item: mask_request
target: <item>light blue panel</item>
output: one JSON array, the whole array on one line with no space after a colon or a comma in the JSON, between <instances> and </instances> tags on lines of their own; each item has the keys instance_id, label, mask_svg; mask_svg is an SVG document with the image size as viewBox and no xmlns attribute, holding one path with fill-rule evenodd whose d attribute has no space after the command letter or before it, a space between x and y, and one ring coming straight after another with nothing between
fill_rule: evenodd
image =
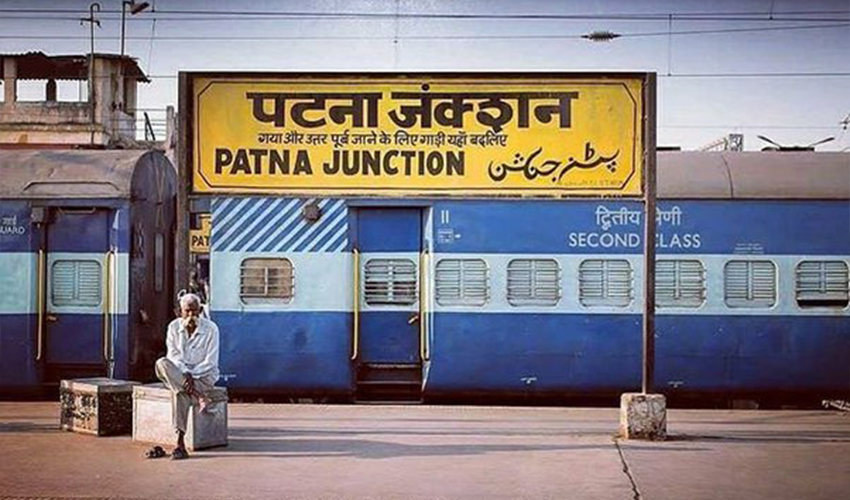
<instances>
[{"instance_id":1,"label":"light blue panel","mask_svg":"<svg viewBox=\"0 0 850 500\"><path fill-rule=\"evenodd\" d=\"M835 316L850 317L850 307L799 307L796 301L796 268L801 261L840 260L850 265L850 256L800 255L716 255L694 254L692 255L659 255L657 260L676 259L697 259L704 264L706 276L706 300L700 307L693 308L673 307L660 307L656 309L658 316L676 315L697 316ZM731 308L726 305L724 294L724 271L726 264L731 260L771 261L776 267L776 299L775 306L758 308Z\"/></svg>"},{"instance_id":2,"label":"light blue panel","mask_svg":"<svg viewBox=\"0 0 850 500\"><path fill-rule=\"evenodd\" d=\"M130 277L129 268L129 253L116 253L114 259L113 298L113 302L109 310L115 314L128 314L129 310L129 289L130 285L129 281Z\"/></svg>"},{"instance_id":3,"label":"light blue panel","mask_svg":"<svg viewBox=\"0 0 850 500\"><path fill-rule=\"evenodd\" d=\"M104 311L104 293L102 288L101 297L101 303L96 306L56 306L51 299L52 295L51 282L49 278L49 273L52 266L57 260L90 260L97 261L101 266L101 276L105 280L106 272L106 254L100 253L50 252L46 260L46 267L48 271L48 279L46 285L46 310L52 313L73 314L95 314L102 315ZM112 275L112 302L109 307L109 311L115 314L127 314L129 306L129 255L125 253L116 253L113 262Z\"/></svg>"},{"instance_id":4,"label":"light blue panel","mask_svg":"<svg viewBox=\"0 0 850 500\"><path fill-rule=\"evenodd\" d=\"M216 311L300 311L351 312L353 308L353 279L352 256L348 253L313 252L303 253L281 253L213 252L210 259L211 273L211 310ZM248 258L288 258L293 265L294 289L293 298L288 302L277 301L264 304L242 302L239 296L240 272L242 261Z\"/></svg>"},{"instance_id":5,"label":"light blue panel","mask_svg":"<svg viewBox=\"0 0 850 500\"><path fill-rule=\"evenodd\" d=\"M1 252L0 257L0 314L32 314L36 313L37 254L20 252Z\"/></svg>"},{"instance_id":6,"label":"light blue panel","mask_svg":"<svg viewBox=\"0 0 850 500\"><path fill-rule=\"evenodd\" d=\"M436 312L464 312L488 314L528 313L545 314L643 314L643 257L639 255L575 254L535 254L534 258L556 259L561 269L561 300L554 306L530 306L516 307L509 304L506 297L508 263L514 259L529 258L528 254L469 254L440 253L430 255L426 295L429 310ZM352 312L352 256L347 253L219 253L211 254L213 308L217 310L283 310ZM706 269L706 300L701 306L693 308L658 307L657 315L666 315L819 316L850 316L850 307L799 307L796 302L796 267L803 260L843 260L850 268L850 256L797 255L717 255L693 254L686 256L659 255L659 259L699 259ZM290 303L264 304L243 304L239 298L239 270L242 260L251 257L283 257L293 262L295 277L295 296ZM457 306L441 305L434 300L434 269L441 259L458 259L481 258L487 263L489 273L490 299L482 306ZM588 307L581 304L579 293L579 267L585 259L627 259L633 270L633 300L625 307ZM730 308L725 305L723 276L725 264L730 260L768 260L775 263L777 270L777 304L768 308ZM361 267L372 258L406 258L418 263L420 256L411 252L361 253ZM419 303L407 306L370 306L361 300L361 311L378 310L418 310Z\"/></svg>"},{"instance_id":7,"label":"light blue panel","mask_svg":"<svg viewBox=\"0 0 850 500\"><path fill-rule=\"evenodd\" d=\"M535 313L544 315L555 314L600 314L623 315L641 314L643 306L643 291L641 285L643 278L642 256L632 255L587 254L583 255L553 254L472 254L436 253L431 260L431 282L434 282L433 270L441 259L460 259L481 258L487 263L489 275L490 299L482 306L455 306L441 305L435 301L433 307L436 312L465 312L507 314ZM632 288L634 298L627 306L621 307L606 306L600 307L586 307L581 304L579 298L579 267L585 259L609 259L628 260L633 270ZM524 305L520 307L511 305L507 299L507 269L510 262L515 259L552 259L558 262L561 272L561 298L555 306L542 306Z\"/></svg>"},{"instance_id":8,"label":"light blue panel","mask_svg":"<svg viewBox=\"0 0 850 500\"><path fill-rule=\"evenodd\" d=\"M441 259L460 259L481 258L487 263L489 275L490 299L482 306L467 306L441 305L435 300L432 307L437 312L501 314L533 312L537 314L605 314L610 315L643 314L643 257L639 255L586 254L582 255L558 254L490 254L438 253L433 256L429 272L432 283L434 279L434 269ZM686 256L659 255L657 260L674 259L697 259L703 263L706 273L706 300L701 306L692 308L657 307L657 315L717 315L772 316L794 315L803 316L850 316L850 307L799 307L796 302L796 267L803 260L842 260L850 267L850 256L797 255L715 255L694 254ZM507 266L512 259L530 258L555 259L560 266L562 298L555 306L531 306L513 307L507 300ZM724 298L724 266L730 259L739 260L769 260L777 266L777 302L772 308L727 308ZM588 259L626 259L633 269L633 300L626 307L589 307L581 304L579 293L579 270L582 262Z\"/></svg>"}]
</instances>

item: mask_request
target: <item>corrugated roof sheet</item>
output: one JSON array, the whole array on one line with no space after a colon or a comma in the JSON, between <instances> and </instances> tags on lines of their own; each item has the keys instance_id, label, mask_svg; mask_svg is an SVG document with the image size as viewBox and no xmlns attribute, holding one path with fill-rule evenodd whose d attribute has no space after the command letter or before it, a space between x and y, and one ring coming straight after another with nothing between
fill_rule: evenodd
<instances>
[{"instance_id":1,"label":"corrugated roof sheet","mask_svg":"<svg viewBox=\"0 0 850 500\"><path fill-rule=\"evenodd\" d=\"M130 198L134 170L142 157L152 153L161 155L161 152L149 150L0 150L0 199L72 198Z\"/></svg>"},{"instance_id":2,"label":"corrugated roof sheet","mask_svg":"<svg viewBox=\"0 0 850 500\"><path fill-rule=\"evenodd\" d=\"M4 78L4 71L2 60L6 58L16 59L16 77L21 80L42 79L55 79L60 80L65 79L86 80L88 76L88 55L61 55L49 56L39 51L18 54L12 53L0 54L0 78ZM126 77L145 82L150 82L133 57L114 54L94 53L95 58L121 61Z\"/></svg>"},{"instance_id":3,"label":"corrugated roof sheet","mask_svg":"<svg viewBox=\"0 0 850 500\"><path fill-rule=\"evenodd\" d=\"M658 198L809 199L850 199L850 153L836 152L660 152L658 156Z\"/></svg>"},{"instance_id":4,"label":"corrugated roof sheet","mask_svg":"<svg viewBox=\"0 0 850 500\"><path fill-rule=\"evenodd\" d=\"M850 153L824 152L662 152L658 154L658 198L725 199L850 199ZM119 198L129 196L133 170L140 158L153 151L145 150L0 150L0 198L86 197L97 198Z\"/></svg>"}]
</instances>

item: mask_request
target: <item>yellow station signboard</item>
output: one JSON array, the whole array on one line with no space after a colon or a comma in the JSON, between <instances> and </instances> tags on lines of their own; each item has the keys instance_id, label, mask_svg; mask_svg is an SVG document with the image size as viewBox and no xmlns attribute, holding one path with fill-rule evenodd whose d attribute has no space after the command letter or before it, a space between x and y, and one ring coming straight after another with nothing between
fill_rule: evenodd
<instances>
[{"instance_id":1,"label":"yellow station signboard","mask_svg":"<svg viewBox=\"0 0 850 500\"><path fill-rule=\"evenodd\" d=\"M193 79L192 152L193 192L261 193L416 196L641 196L644 164L644 78L640 76L505 78L484 75L465 77L414 77L378 75L354 77L314 77L198 76Z\"/></svg>"},{"instance_id":2,"label":"yellow station signboard","mask_svg":"<svg viewBox=\"0 0 850 500\"><path fill-rule=\"evenodd\" d=\"M209 253L210 249L211 219L210 214L201 214L199 217L200 229L191 229L189 238L190 246L190 251L194 253Z\"/></svg>"}]
</instances>

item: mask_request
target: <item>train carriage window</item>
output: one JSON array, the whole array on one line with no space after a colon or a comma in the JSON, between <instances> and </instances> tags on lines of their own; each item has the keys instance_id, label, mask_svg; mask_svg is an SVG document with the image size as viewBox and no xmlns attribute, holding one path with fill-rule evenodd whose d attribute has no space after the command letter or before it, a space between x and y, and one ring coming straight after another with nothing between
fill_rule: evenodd
<instances>
[{"instance_id":1,"label":"train carriage window","mask_svg":"<svg viewBox=\"0 0 850 500\"><path fill-rule=\"evenodd\" d=\"M417 266L411 259L369 259L365 266L364 297L367 305L409 305L417 302Z\"/></svg>"},{"instance_id":2,"label":"train carriage window","mask_svg":"<svg viewBox=\"0 0 850 500\"><path fill-rule=\"evenodd\" d=\"M724 268L724 299L727 306L734 308L763 308L772 307L776 302L776 267L774 263L769 261L749 261L740 260L727 262Z\"/></svg>"},{"instance_id":3,"label":"train carriage window","mask_svg":"<svg viewBox=\"0 0 850 500\"><path fill-rule=\"evenodd\" d=\"M488 269L484 259L441 259L436 266L436 301L441 305L455 305L478 306L484 305L489 298L489 282Z\"/></svg>"},{"instance_id":4,"label":"train carriage window","mask_svg":"<svg viewBox=\"0 0 850 500\"><path fill-rule=\"evenodd\" d=\"M848 290L848 265L842 261L803 261L798 264L796 270L796 299L799 306L804 307L846 307L850 301L850 290Z\"/></svg>"},{"instance_id":5,"label":"train carriage window","mask_svg":"<svg viewBox=\"0 0 850 500\"><path fill-rule=\"evenodd\" d=\"M705 268L699 260L659 260L656 264L656 304L660 307L700 307L705 300L706 289L705 278Z\"/></svg>"},{"instance_id":6,"label":"train carriage window","mask_svg":"<svg viewBox=\"0 0 850 500\"><path fill-rule=\"evenodd\" d=\"M243 302L248 303L289 302L294 296L294 279L292 263L288 259L282 258L248 258L242 261L240 272L240 296Z\"/></svg>"},{"instance_id":7,"label":"train carriage window","mask_svg":"<svg viewBox=\"0 0 850 500\"><path fill-rule=\"evenodd\" d=\"M100 262L93 260L57 260L52 264L51 281L51 300L55 306L78 306L91 307L100 305L103 285L102 280L102 271Z\"/></svg>"},{"instance_id":8,"label":"train carriage window","mask_svg":"<svg viewBox=\"0 0 850 500\"><path fill-rule=\"evenodd\" d=\"M561 295L560 275L561 271L558 262L552 259L515 259L508 262L507 273L507 301L514 306L554 306L559 302Z\"/></svg>"},{"instance_id":9,"label":"train carriage window","mask_svg":"<svg viewBox=\"0 0 850 500\"><path fill-rule=\"evenodd\" d=\"M605 306L624 307L628 306L633 298L633 273L630 263L626 260L613 260L592 259L581 262L579 269L579 298L582 305L590 307L601 307Z\"/></svg>"}]
</instances>

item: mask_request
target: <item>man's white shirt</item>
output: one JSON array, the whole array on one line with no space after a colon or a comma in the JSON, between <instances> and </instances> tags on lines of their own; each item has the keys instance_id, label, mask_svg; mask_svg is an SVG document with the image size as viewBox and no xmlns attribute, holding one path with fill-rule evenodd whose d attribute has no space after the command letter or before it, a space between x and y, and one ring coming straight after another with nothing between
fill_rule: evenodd
<instances>
[{"instance_id":1,"label":"man's white shirt","mask_svg":"<svg viewBox=\"0 0 850 500\"><path fill-rule=\"evenodd\" d=\"M167 347L167 358L171 361L184 373L190 373L193 378L212 377L214 382L219 376L219 329L210 319L199 317L197 321L197 327L195 333L190 337L188 333L183 326L181 318L174 319L168 326L166 343Z\"/></svg>"}]
</instances>

